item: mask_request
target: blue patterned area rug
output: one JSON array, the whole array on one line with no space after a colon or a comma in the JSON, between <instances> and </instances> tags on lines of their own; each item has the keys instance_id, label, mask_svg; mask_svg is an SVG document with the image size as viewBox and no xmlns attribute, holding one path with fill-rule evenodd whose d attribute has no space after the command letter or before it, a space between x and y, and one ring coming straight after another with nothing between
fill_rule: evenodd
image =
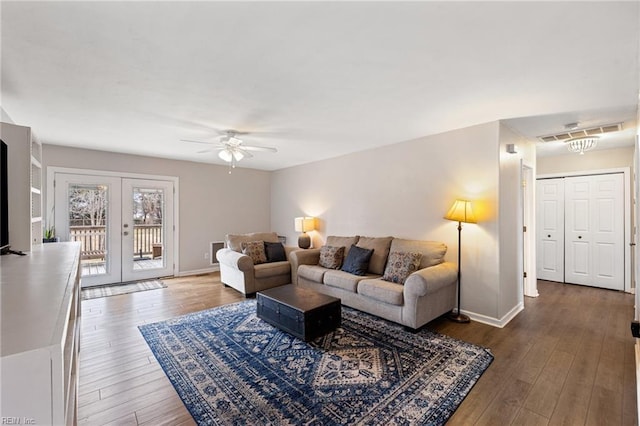
<instances>
[{"instance_id":1,"label":"blue patterned area rug","mask_svg":"<svg viewBox=\"0 0 640 426\"><path fill-rule=\"evenodd\" d=\"M343 425L347 424L380 425L403 424L436 425L445 424L494 358L487 349L425 330L415 334L404 331L401 326L346 307L342 308L342 324L335 332L307 343L275 328L256 317L256 301L251 300L186 315L162 322L140 326L140 330L168 377L196 422L202 425Z\"/></svg>"}]
</instances>

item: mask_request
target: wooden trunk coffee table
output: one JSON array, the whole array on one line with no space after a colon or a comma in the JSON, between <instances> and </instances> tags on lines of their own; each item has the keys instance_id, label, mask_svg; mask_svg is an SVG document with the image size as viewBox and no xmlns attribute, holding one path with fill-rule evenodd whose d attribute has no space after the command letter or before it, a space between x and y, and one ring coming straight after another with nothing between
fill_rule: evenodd
<instances>
[{"instance_id":1,"label":"wooden trunk coffee table","mask_svg":"<svg viewBox=\"0 0 640 426\"><path fill-rule=\"evenodd\" d=\"M313 290L300 287L290 284L262 291L257 292L257 316L268 323L305 341L309 341L335 330L341 323L341 303L340 299L317 292Z\"/></svg>"}]
</instances>

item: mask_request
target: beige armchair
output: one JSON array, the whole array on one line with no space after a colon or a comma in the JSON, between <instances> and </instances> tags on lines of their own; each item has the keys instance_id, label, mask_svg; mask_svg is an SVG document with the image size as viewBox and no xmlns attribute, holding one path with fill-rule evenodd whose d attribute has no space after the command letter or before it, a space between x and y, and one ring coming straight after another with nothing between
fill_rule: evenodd
<instances>
[{"instance_id":1,"label":"beige armchair","mask_svg":"<svg viewBox=\"0 0 640 426\"><path fill-rule=\"evenodd\" d=\"M275 232L267 233L232 234L226 235L226 247L217 251L217 258L219 262L222 283L248 296L252 296L259 291L291 283L291 267L289 259L290 253L298 248L294 247L284 247L286 260L268 262L256 264L249 255L243 253L243 243L258 241L270 243L279 243L278 237Z\"/></svg>"}]
</instances>

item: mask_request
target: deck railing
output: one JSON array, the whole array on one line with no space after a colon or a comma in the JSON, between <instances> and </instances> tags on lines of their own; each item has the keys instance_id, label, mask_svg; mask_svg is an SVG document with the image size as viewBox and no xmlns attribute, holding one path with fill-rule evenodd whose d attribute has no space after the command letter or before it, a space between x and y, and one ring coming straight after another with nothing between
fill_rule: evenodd
<instances>
[{"instance_id":1,"label":"deck railing","mask_svg":"<svg viewBox=\"0 0 640 426\"><path fill-rule=\"evenodd\" d=\"M99 259L104 258L106 251L106 226L70 226L70 241L79 241L81 244L81 254L83 259ZM153 244L162 244L163 238L161 224L154 225L136 224L133 229L134 257L142 257L153 253Z\"/></svg>"}]
</instances>

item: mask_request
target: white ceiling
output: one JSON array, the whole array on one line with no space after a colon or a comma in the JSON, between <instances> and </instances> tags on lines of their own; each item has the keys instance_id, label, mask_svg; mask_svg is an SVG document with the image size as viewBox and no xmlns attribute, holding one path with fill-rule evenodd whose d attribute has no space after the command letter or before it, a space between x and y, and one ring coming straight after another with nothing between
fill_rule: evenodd
<instances>
[{"instance_id":1,"label":"white ceiling","mask_svg":"<svg viewBox=\"0 0 640 426\"><path fill-rule=\"evenodd\" d=\"M233 129L256 133L243 137L246 143L276 147L279 153L258 153L240 163L244 167L273 170L481 123L503 119L524 136L531 137L563 131L564 124L579 121L584 127L622 121L627 131L602 139L600 148L633 144L638 96L639 2L278 2L1 2L1 106L16 123L30 126L44 143L222 164L214 154L196 154L204 148L179 139L215 140L218 131ZM565 150L547 145L539 151L542 155Z\"/></svg>"}]
</instances>

